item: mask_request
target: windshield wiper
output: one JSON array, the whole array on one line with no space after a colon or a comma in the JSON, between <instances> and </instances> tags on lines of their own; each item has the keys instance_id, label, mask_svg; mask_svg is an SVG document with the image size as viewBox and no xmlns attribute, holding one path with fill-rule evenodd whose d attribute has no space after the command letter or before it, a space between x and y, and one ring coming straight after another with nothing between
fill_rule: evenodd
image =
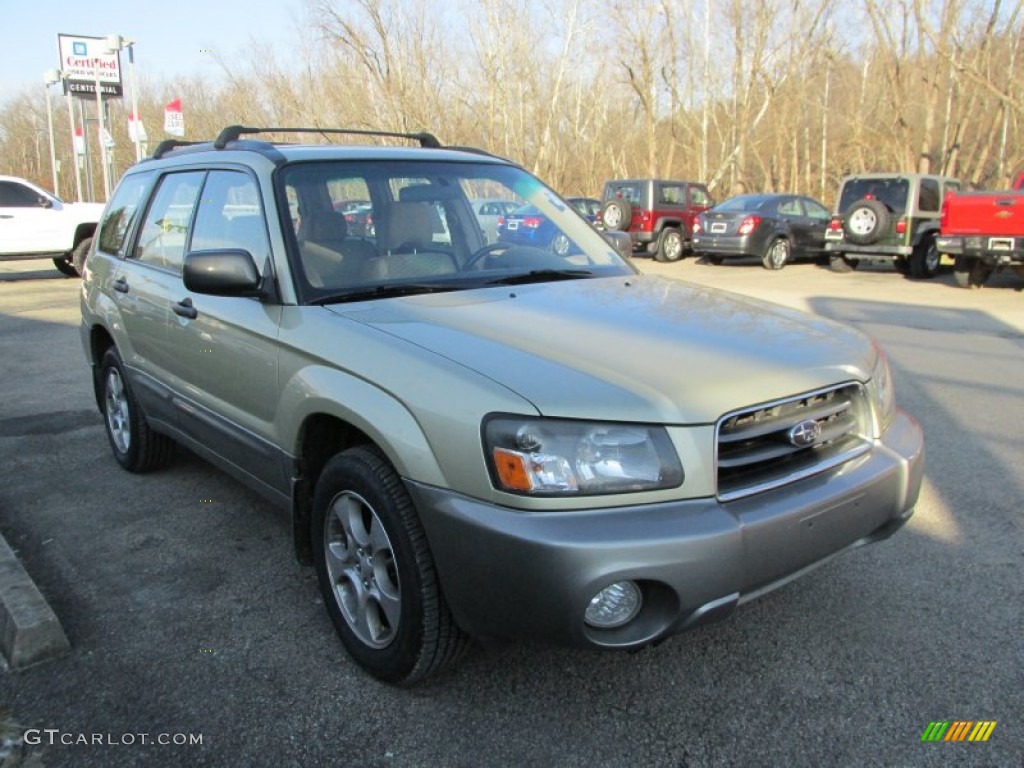
<instances>
[{"instance_id":1,"label":"windshield wiper","mask_svg":"<svg viewBox=\"0 0 1024 768\"><path fill-rule=\"evenodd\" d=\"M356 288L311 300L310 304L322 306L328 304L416 295L452 291L464 287L458 284L448 283L407 283L392 285L381 285L368 288L364 287Z\"/></svg>"},{"instance_id":2,"label":"windshield wiper","mask_svg":"<svg viewBox=\"0 0 1024 768\"><path fill-rule=\"evenodd\" d=\"M592 276L593 272L583 269L538 269L526 273L516 274L494 279L487 282L488 285L514 285L541 282L576 279Z\"/></svg>"}]
</instances>

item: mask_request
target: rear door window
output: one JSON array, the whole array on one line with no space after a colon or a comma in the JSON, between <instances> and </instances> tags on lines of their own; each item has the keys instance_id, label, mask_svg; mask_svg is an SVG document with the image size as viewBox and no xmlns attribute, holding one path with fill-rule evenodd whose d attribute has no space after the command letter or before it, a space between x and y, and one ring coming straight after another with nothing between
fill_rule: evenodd
<instances>
[{"instance_id":1,"label":"rear door window","mask_svg":"<svg viewBox=\"0 0 1024 768\"><path fill-rule=\"evenodd\" d=\"M134 252L134 258L142 262L177 272L181 272L185 252L188 228L205 175L205 170L179 173L172 173L163 177L146 214Z\"/></svg>"}]
</instances>

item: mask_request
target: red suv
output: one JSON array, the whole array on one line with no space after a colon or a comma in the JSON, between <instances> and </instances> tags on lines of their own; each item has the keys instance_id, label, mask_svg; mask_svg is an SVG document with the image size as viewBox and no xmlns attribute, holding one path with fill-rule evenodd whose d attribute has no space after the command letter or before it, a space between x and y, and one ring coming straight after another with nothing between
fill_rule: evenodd
<instances>
[{"instance_id":1,"label":"red suv","mask_svg":"<svg viewBox=\"0 0 1024 768\"><path fill-rule=\"evenodd\" d=\"M599 222L604 229L626 231L631 235L634 252L652 252L657 261L678 261L690 247L692 227L697 216L714 205L705 185L688 181L649 179L611 180L605 183Z\"/></svg>"}]
</instances>

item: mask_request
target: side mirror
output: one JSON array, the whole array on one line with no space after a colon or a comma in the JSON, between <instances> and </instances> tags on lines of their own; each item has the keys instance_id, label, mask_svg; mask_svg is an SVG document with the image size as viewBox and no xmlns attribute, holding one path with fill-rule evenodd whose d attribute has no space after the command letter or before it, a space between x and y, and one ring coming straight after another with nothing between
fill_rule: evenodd
<instances>
[{"instance_id":1,"label":"side mirror","mask_svg":"<svg viewBox=\"0 0 1024 768\"><path fill-rule=\"evenodd\" d=\"M620 231L602 231L604 237L624 259L631 259L633 251L633 246L632 239L629 233Z\"/></svg>"},{"instance_id":2,"label":"side mirror","mask_svg":"<svg viewBox=\"0 0 1024 768\"><path fill-rule=\"evenodd\" d=\"M197 293L221 296L263 296L262 280L251 254L244 249L224 249L192 252L186 255L183 270L183 279L185 287L189 290Z\"/></svg>"}]
</instances>

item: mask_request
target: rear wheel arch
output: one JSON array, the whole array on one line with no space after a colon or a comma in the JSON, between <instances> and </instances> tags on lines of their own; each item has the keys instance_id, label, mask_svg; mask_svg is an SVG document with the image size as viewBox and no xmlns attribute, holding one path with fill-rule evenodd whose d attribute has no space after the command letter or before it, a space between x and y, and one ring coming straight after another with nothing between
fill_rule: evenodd
<instances>
[{"instance_id":1,"label":"rear wheel arch","mask_svg":"<svg viewBox=\"0 0 1024 768\"><path fill-rule=\"evenodd\" d=\"M921 225L915 230L911 246L918 247L924 239L937 237L940 233L940 227L938 221L934 222L927 222Z\"/></svg>"},{"instance_id":2,"label":"rear wheel arch","mask_svg":"<svg viewBox=\"0 0 1024 768\"><path fill-rule=\"evenodd\" d=\"M664 229L671 228L678 228L683 234L684 240L688 239L684 221L680 218L674 218L662 217L656 221L653 232L659 235Z\"/></svg>"},{"instance_id":3,"label":"rear wheel arch","mask_svg":"<svg viewBox=\"0 0 1024 768\"><path fill-rule=\"evenodd\" d=\"M100 365L108 349L115 346L114 339L103 326L97 325L92 327L89 337L90 361L93 372L93 386L97 407L102 409L102 395L100 377Z\"/></svg>"}]
</instances>

